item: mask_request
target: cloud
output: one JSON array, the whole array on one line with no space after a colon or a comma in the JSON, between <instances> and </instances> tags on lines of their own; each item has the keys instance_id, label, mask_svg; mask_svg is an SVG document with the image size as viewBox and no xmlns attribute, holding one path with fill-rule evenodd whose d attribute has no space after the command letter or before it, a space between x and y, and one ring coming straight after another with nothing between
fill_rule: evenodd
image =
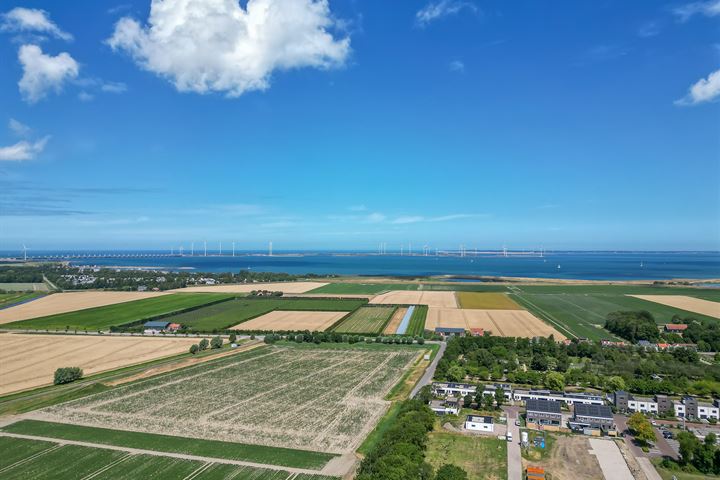
<instances>
[{"instance_id":1,"label":"cloud","mask_svg":"<svg viewBox=\"0 0 720 480\"><path fill-rule=\"evenodd\" d=\"M67 41L73 41L73 35L63 31L54 23L50 20L47 12L39 9L32 9L17 7L1 15L0 31L43 33Z\"/></svg>"},{"instance_id":2,"label":"cloud","mask_svg":"<svg viewBox=\"0 0 720 480\"><path fill-rule=\"evenodd\" d=\"M32 131L30 127L15 119L11 118L8 124L8 128L16 135L22 137L29 135Z\"/></svg>"},{"instance_id":3,"label":"cloud","mask_svg":"<svg viewBox=\"0 0 720 480\"><path fill-rule=\"evenodd\" d=\"M712 17L720 15L720 0L710 0L708 1L695 2L683 5L674 9L673 12L681 22L685 22L696 15L701 15L709 17Z\"/></svg>"},{"instance_id":4,"label":"cloud","mask_svg":"<svg viewBox=\"0 0 720 480\"><path fill-rule=\"evenodd\" d=\"M453 60L455 61L450 62L449 67L450 71L454 72L463 73L465 70L465 66L463 62L458 60Z\"/></svg>"},{"instance_id":5,"label":"cloud","mask_svg":"<svg viewBox=\"0 0 720 480\"><path fill-rule=\"evenodd\" d=\"M676 105L683 106L690 106L702 103L716 101L720 96L720 70L717 70L709 74L707 78L702 78L690 87L686 96L674 102Z\"/></svg>"},{"instance_id":6,"label":"cloud","mask_svg":"<svg viewBox=\"0 0 720 480\"><path fill-rule=\"evenodd\" d=\"M653 21L649 21L640 26L637 32L637 35L642 38L648 38L656 36L660 33L660 26L657 22Z\"/></svg>"},{"instance_id":7,"label":"cloud","mask_svg":"<svg viewBox=\"0 0 720 480\"><path fill-rule=\"evenodd\" d=\"M466 9L474 13L478 11L478 8L472 3L464 1L450 0L440 0L438 1L432 1L416 13L416 24L421 27L424 27L434 21L444 17L457 14L464 9Z\"/></svg>"},{"instance_id":8,"label":"cloud","mask_svg":"<svg viewBox=\"0 0 720 480\"><path fill-rule=\"evenodd\" d=\"M85 91L81 91L78 95L78 99L83 102L89 102L94 100L95 96Z\"/></svg>"},{"instance_id":9,"label":"cloud","mask_svg":"<svg viewBox=\"0 0 720 480\"><path fill-rule=\"evenodd\" d=\"M24 161L33 159L44 150L46 144L51 137L47 136L35 142L31 142L23 140L13 145L4 147L0 147L0 161Z\"/></svg>"},{"instance_id":10,"label":"cloud","mask_svg":"<svg viewBox=\"0 0 720 480\"><path fill-rule=\"evenodd\" d=\"M68 53L64 52L56 56L46 55L38 45L22 45L19 50L18 57L23 69L23 75L18 84L21 94L26 102L33 104L46 97L49 91L60 92L67 81L77 78L79 71L79 65Z\"/></svg>"},{"instance_id":11,"label":"cloud","mask_svg":"<svg viewBox=\"0 0 720 480\"><path fill-rule=\"evenodd\" d=\"M371 223L378 223L383 222L386 220L386 216L384 214L378 213L371 213L365 217L365 221Z\"/></svg>"},{"instance_id":12,"label":"cloud","mask_svg":"<svg viewBox=\"0 0 720 480\"><path fill-rule=\"evenodd\" d=\"M153 0L147 26L126 16L117 21L113 34L107 41L113 50L127 52L140 67L171 81L179 91L201 93L222 92L231 97L237 97L248 91L268 89L273 71L309 67L327 69L343 65L350 52L350 41L348 37L336 39L330 31L337 28L326 0L248 0L244 9L237 0Z\"/></svg>"},{"instance_id":13,"label":"cloud","mask_svg":"<svg viewBox=\"0 0 720 480\"><path fill-rule=\"evenodd\" d=\"M100 87L103 92L119 94L127 91L127 85L121 82L105 82Z\"/></svg>"}]
</instances>

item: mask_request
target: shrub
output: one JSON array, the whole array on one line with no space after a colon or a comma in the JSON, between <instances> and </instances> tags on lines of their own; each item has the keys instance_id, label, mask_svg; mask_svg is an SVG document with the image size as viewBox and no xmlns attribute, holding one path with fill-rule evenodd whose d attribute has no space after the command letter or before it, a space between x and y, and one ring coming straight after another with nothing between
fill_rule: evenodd
<instances>
[{"instance_id":1,"label":"shrub","mask_svg":"<svg viewBox=\"0 0 720 480\"><path fill-rule=\"evenodd\" d=\"M83 375L83 371L78 367L63 367L56 370L54 376L54 384L57 385L69 383L81 379Z\"/></svg>"},{"instance_id":2,"label":"shrub","mask_svg":"<svg viewBox=\"0 0 720 480\"><path fill-rule=\"evenodd\" d=\"M194 344L190 346L189 353L193 354L193 355L197 353L199 349L197 344Z\"/></svg>"},{"instance_id":3,"label":"shrub","mask_svg":"<svg viewBox=\"0 0 720 480\"><path fill-rule=\"evenodd\" d=\"M199 351L207 350L209 343L207 339L203 339L199 342L198 347Z\"/></svg>"}]
</instances>

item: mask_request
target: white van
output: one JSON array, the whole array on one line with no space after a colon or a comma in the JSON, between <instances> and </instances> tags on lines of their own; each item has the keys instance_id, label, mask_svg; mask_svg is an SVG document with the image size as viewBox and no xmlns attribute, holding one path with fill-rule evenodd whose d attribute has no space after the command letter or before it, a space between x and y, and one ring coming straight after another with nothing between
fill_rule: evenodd
<instances>
[{"instance_id":1,"label":"white van","mask_svg":"<svg viewBox=\"0 0 720 480\"><path fill-rule=\"evenodd\" d=\"M512 442L513 439L512 432L510 432L508 431L506 435L506 439L508 442Z\"/></svg>"}]
</instances>

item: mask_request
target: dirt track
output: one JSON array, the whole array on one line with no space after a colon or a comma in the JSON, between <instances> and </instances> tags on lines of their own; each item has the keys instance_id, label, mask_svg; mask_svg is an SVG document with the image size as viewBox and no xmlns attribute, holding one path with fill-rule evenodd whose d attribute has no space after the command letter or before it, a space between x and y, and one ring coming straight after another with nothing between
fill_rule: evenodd
<instances>
[{"instance_id":1,"label":"dirt track","mask_svg":"<svg viewBox=\"0 0 720 480\"><path fill-rule=\"evenodd\" d=\"M165 338L65 335L13 334L0 334L0 395L52 383L54 371L58 368L76 366L82 368L85 375L114 369L180 353L186 352L192 344L199 342L198 338Z\"/></svg>"},{"instance_id":2,"label":"dirt track","mask_svg":"<svg viewBox=\"0 0 720 480\"><path fill-rule=\"evenodd\" d=\"M407 308L397 308L392 317L385 328L383 332L385 334L394 334L397 330L401 323L404 316L407 311Z\"/></svg>"},{"instance_id":3,"label":"dirt track","mask_svg":"<svg viewBox=\"0 0 720 480\"><path fill-rule=\"evenodd\" d=\"M101 291L88 291L84 292L72 292L56 293L16 306L0 310L0 324L80 310L160 296L169 294L169 292L123 292Z\"/></svg>"}]
</instances>

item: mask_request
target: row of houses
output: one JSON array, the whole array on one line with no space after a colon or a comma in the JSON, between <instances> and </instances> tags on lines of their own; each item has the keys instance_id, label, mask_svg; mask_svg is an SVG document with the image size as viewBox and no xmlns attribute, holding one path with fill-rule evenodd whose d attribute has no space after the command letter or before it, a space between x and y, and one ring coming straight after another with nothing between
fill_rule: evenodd
<instances>
[{"instance_id":1,"label":"row of houses","mask_svg":"<svg viewBox=\"0 0 720 480\"><path fill-rule=\"evenodd\" d=\"M544 390L513 389L511 385L502 383L503 384L488 384L484 386L483 395L494 396L497 389L502 389L506 400L515 402L524 403L530 400L544 400L561 402L569 407L576 404L599 405L605 405L605 400L600 394L584 393L569 393L556 391ZM475 396L477 389L476 385L464 383L442 382L433 382L432 389L435 396L446 397L450 396L462 398L467 395Z\"/></svg>"},{"instance_id":2,"label":"row of houses","mask_svg":"<svg viewBox=\"0 0 720 480\"><path fill-rule=\"evenodd\" d=\"M614 405L618 411L629 412L641 412L647 414L671 414L678 418L706 420L712 419L720 420L720 400L715 399L712 404L700 401L696 398L691 396L685 396L679 400L674 400L667 396L663 395L656 395L652 397L645 397L635 396L625 391L615 391L612 397Z\"/></svg>"},{"instance_id":3,"label":"row of houses","mask_svg":"<svg viewBox=\"0 0 720 480\"><path fill-rule=\"evenodd\" d=\"M560 430L568 426L571 430L591 434L614 433L616 429L611 408L605 405L578 403L573 406L572 417L565 421L561 408L563 402L545 399L527 399L526 404L526 421L529 428L549 430Z\"/></svg>"}]
</instances>

